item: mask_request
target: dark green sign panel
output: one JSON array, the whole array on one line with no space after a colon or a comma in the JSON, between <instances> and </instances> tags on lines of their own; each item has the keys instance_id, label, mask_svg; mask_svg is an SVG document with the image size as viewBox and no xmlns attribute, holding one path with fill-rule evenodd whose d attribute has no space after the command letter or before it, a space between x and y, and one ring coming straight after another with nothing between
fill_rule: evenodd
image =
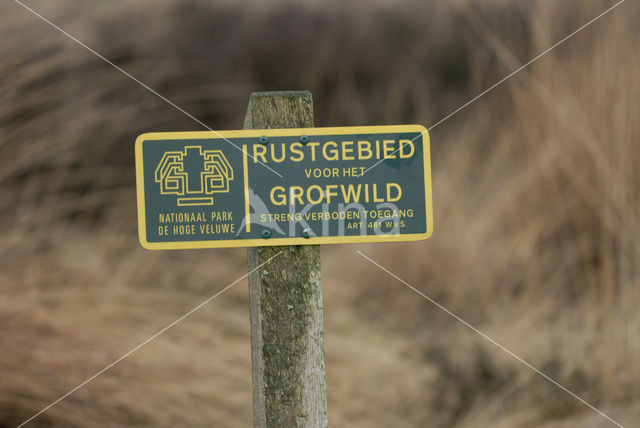
<instances>
[{"instance_id":1,"label":"dark green sign panel","mask_svg":"<svg viewBox=\"0 0 640 428\"><path fill-rule=\"evenodd\" d=\"M429 142L426 128L417 125L255 130L208 132L152 133L140 135L135 143L140 241L143 247L150 249L169 249L405 241L426 239L431 235L433 227Z\"/></svg>"}]
</instances>

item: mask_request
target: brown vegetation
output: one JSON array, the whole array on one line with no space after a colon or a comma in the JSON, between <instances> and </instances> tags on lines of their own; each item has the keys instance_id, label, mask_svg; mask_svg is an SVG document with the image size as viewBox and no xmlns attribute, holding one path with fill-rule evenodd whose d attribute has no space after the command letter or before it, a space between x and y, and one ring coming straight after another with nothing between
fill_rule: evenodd
<instances>
[{"instance_id":1,"label":"brown vegetation","mask_svg":"<svg viewBox=\"0 0 640 428\"><path fill-rule=\"evenodd\" d=\"M358 248L627 427L640 417L640 124L637 111L640 104L638 2L628 2L431 132L436 234L428 241L407 244L323 247L323 268L329 413L332 426L522 426L605 426L608 422L356 254ZM147 252L137 242L132 141L143 131L198 130L198 125L12 2L3 2L0 11L0 427L17 425L246 272L245 250ZM463 2L324 2L253 4L177 1L85 3L61 0L32 4L36 10L217 130L240 128L249 95L254 90L307 89L313 92L318 126L419 123L427 127L614 3L610 1ZM249 426L252 420L247 288L246 280L37 418L33 426Z\"/></svg>"}]
</instances>

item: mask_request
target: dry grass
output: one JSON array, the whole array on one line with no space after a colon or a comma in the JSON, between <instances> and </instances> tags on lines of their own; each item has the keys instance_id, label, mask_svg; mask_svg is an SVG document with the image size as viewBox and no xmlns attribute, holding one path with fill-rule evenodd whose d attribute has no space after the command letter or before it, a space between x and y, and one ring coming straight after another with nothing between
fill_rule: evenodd
<instances>
[{"instance_id":1,"label":"dry grass","mask_svg":"<svg viewBox=\"0 0 640 428\"><path fill-rule=\"evenodd\" d=\"M640 417L640 195L639 104L637 3L629 2L432 132L436 235L423 243L359 246L363 251L628 427ZM197 129L196 125L9 1L0 6L0 240L0 425L13 427L244 273L246 258L243 250L146 252L137 245L132 141L143 131ZM143 4L117 1L92 6L72 1L33 3L35 8L215 128L238 128L251 90L304 88L313 91L318 125L409 123L430 124L609 6L612 1L440 3L428 4L396 2L395 6L306 2L304 7L283 1L267 8L166 0ZM355 254L353 246L327 246L323 251L329 413L332 426L548 426L605 426L605 420L518 363ZM33 426L248 426L252 422L247 291L245 281L39 417Z\"/></svg>"}]
</instances>

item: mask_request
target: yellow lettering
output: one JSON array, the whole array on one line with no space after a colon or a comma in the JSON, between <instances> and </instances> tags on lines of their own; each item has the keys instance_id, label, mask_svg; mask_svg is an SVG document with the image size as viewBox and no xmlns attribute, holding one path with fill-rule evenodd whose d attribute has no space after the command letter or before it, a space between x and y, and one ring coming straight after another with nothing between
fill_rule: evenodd
<instances>
[{"instance_id":1,"label":"yellow lettering","mask_svg":"<svg viewBox=\"0 0 640 428\"><path fill-rule=\"evenodd\" d=\"M353 154L354 152L353 145L353 141L343 141L342 144L342 160L355 160L355 158Z\"/></svg>"},{"instance_id":2,"label":"yellow lettering","mask_svg":"<svg viewBox=\"0 0 640 428\"><path fill-rule=\"evenodd\" d=\"M377 184L375 183L372 184L373 202L377 203L380 202L384 202L384 198L382 198L378 197L377 192Z\"/></svg>"},{"instance_id":3,"label":"yellow lettering","mask_svg":"<svg viewBox=\"0 0 640 428\"><path fill-rule=\"evenodd\" d=\"M346 188L346 193L345 190L345 186L341 184L341 190L343 198L346 203L352 202L359 202L361 187L360 185L356 186L350 184Z\"/></svg>"},{"instance_id":4,"label":"yellow lettering","mask_svg":"<svg viewBox=\"0 0 640 428\"><path fill-rule=\"evenodd\" d=\"M322 202L323 198L323 191L321 187L317 185L311 185L307 190L307 200L312 204L316 205ZM318 198L317 199L313 199L311 194L313 190L317 190L318 194Z\"/></svg>"},{"instance_id":5,"label":"yellow lettering","mask_svg":"<svg viewBox=\"0 0 640 428\"><path fill-rule=\"evenodd\" d=\"M383 140L383 153L384 153L383 157L386 159L392 159L396 158L394 151L394 144L395 140Z\"/></svg>"},{"instance_id":6,"label":"yellow lettering","mask_svg":"<svg viewBox=\"0 0 640 428\"><path fill-rule=\"evenodd\" d=\"M266 164L267 160L265 155L267 151L267 149L265 146L257 144L253 144L253 157L254 163L261 161L261 162Z\"/></svg>"},{"instance_id":7,"label":"yellow lettering","mask_svg":"<svg viewBox=\"0 0 640 428\"><path fill-rule=\"evenodd\" d=\"M292 186L290 189L290 204L294 206L294 200L296 200L300 205L304 205L304 203L302 198L303 192L303 188L299 186Z\"/></svg>"},{"instance_id":8,"label":"yellow lettering","mask_svg":"<svg viewBox=\"0 0 640 428\"><path fill-rule=\"evenodd\" d=\"M387 201L390 202L395 202L401 199L402 195L402 190L400 185L396 183L387 183ZM391 188L395 188L397 192L397 196L393 197L391 195Z\"/></svg>"},{"instance_id":9,"label":"yellow lettering","mask_svg":"<svg viewBox=\"0 0 640 428\"><path fill-rule=\"evenodd\" d=\"M399 157L405 159L403 158L408 158L412 157L415 151L415 148L412 140L400 140L400 152ZM410 149L410 153L404 153L404 148L408 145Z\"/></svg>"},{"instance_id":10,"label":"yellow lettering","mask_svg":"<svg viewBox=\"0 0 640 428\"><path fill-rule=\"evenodd\" d=\"M306 146L311 148L311 160L314 161L316 160L316 152L315 150L318 145L319 147L319 142L309 142Z\"/></svg>"},{"instance_id":11,"label":"yellow lettering","mask_svg":"<svg viewBox=\"0 0 640 428\"><path fill-rule=\"evenodd\" d=\"M338 195L337 190L338 186L336 185L327 185L326 188L326 202L329 203L331 202L331 197L333 196L337 197Z\"/></svg>"},{"instance_id":12,"label":"yellow lettering","mask_svg":"<svg viewBox=\"0 0 640 428\"><path fill-rule=\"evenodd\" d=\"M277 186L273 187L270 193L270 197L271 201L274 205L286 205L286 196L284 187L280 186Z\"/></svg>"},{"instance_id":13,"label":"yellow lettering","mask_svg":"<svg viewBox=\"0 0 640 428\"><path fill-rule=\"evenodd\" d=\"M338 160L339 158L338 144L336 142L332 141L328 141L324 144L323 149L323 155L326 160L331 161ZM329 146L331 146L334 148L331 150L329 150Z\"/></svg>"},{"instance_id":14,"label":"yellow lettering","mask_svg":"<svg viewBox=\"0 0 640 428\"><path fill-rule=\"evenodd\" d=\"M291 144L290 149L293 155L289 159L294 162L299 162L303 160L304 156L304 154L301 149L302 145L300 142L295 142Z\"/></svg>"},{"instance_id":15,"label":"yellow lettering","mask_svg":"<svg viewBox=\"0 0 640 428\"><path fill-rule=\"evenodd\" d=\"M275 144L270 144L271 152L271 157L273 161L279 163L285 160L285 145L283 144L285 143L281 144L281 156L278 158L275 153Z\"/></svg>"},{"instance_id":16,"label":"yellow lettering","mask_svg":"<svg viewBox=\"0 0 640 428\"><path fill-rule=\"evenodd\" d=\"M373 154L372 150L371 149L371 144L369 141L363 140L362 141L358 141L358 156L359 160L367 160L372 158ZM365 152L369 154L364 155Z\"/></svg>"}]
</instances>

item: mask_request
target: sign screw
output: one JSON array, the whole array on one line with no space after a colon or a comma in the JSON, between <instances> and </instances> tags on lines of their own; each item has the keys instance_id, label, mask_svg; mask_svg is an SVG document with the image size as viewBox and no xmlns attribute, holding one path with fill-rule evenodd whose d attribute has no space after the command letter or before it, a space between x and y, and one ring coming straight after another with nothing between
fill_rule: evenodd
<instances>
[{"instance_id":1,"label":"sign screw","mask_svg":"<svg viewBox=\"0 0 640 428\"><path fill-rule=\"evenodd\" d=\"M261 236L263 239L267 239L270 238L272 234L270 229L265 229L261 231Z\"/></svg>"},{"instance_id":2,"label":"sign screw","mask_svg":"<svg viewBox=\"0 0 640 428\"><path fill-rule=\"evenodd\" d=\"M312 236L311 235L309 229L304 229L301 234L303 238L308 239Z\"/></svg>"},{"instance_id":3,"label":"sign screw","mask_svg":"<svg viewBox=\"0 0 640 428\"><path fill-rule=\"evenodd\" d=\"M306 135L302 135L301 137L300 135L299 142L302 143L304 145L306 145L309 141L309 137Z\"/></svg>"},{"instance_id":4,"label":"sign screw","mask_svg":"<svg viewBox=\"0 0 640 428\"><path fill-rule=\"evenodd\" d=\"M268 144L269 140L267 136L262 136L259 138L259 142L264 145Z\"/></svg>"}]
</instances>

